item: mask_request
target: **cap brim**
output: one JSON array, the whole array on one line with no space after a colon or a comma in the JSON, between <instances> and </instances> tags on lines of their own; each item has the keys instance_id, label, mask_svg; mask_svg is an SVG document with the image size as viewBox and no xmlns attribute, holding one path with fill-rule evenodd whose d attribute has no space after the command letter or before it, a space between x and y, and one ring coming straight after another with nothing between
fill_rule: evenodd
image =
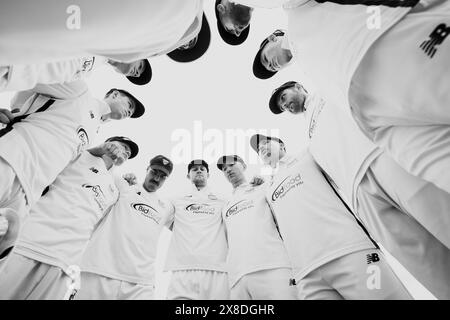
<instances>
[{"instance_id":1,"label":"cap brim","mask_svg":"<svg viewBox=\"0 0 450 320\"><path fill-rule=\"evenodd\" d=\"M256 134L252 136L250 140L250 145L255 152L258 153L258 145L260 141L267 140L268 138L267 136L260 134Z\"/></svg>"},{"instance_id":2,"label":"cap brim","mask_svg":"<svg viewBox=\"0 0 450 320\"><path fill-rule=\"evenodd\" d=\"M253 66L253 74L258 78L263 80L271 78L271 77L277 73L278 72L273 72L268 70L262 65L261 60L261 52L262 48L260 48L257 53L254 59Z\"/></svg>"},{"instance_id":3,"label":"cap brim","mask_svg":"<svg viewBox=\"0 0 450 320\"><path fill-rule=\"evenodd\" d=\"M137 144L133 141L129 140L123 140L122 142L127 144L130 147L131 153L130 157L127 159L132 159L136 157L137 156L139 152L139 148Z\"/></svg>"},{"instance_id":4,"label":"cap brim","mask_svg":"<svg viewBox=\"0 0 450 320\"><path fill-rule=\"evenodd\" d=\"M131 117L132 118L138 118L142 116L145 112L145 108L143 104L138 100L134 97L133 96L134 105L135 103L135 108L134 112Z\"/></svg>"},{"instance_id":5,"label":"cap brim","mask_svg":"<svg viewBox=\"0 0 450 320\"><path fill-rule=\"evenodd\" d=\"M244 161L241 158L236 155L230 155L226 156L223 156L217 160L217 165L218 168L221 172L224 164L229 164L237 162L241 162L244 166L246 166Z\"/></svg>"},{"instance_id":6,"label":"cap brim","mask_svg":"<svg viewBox=\"0 0 450 320\"><path fill-rule=\"evenodd\" d=\"M150 81L152 77L152 69L150 64L148 60L146 59L144 60L145 68L144 66L144 71L139 77L135 77L127 76L127 79L134 84L139 85L144 85L150 82Z\"/></svg>"},{"instance_id":7,"label":"cap brim","mask_svg":"<svg viewBox=\"0 0 450 320\"><path fill-rule=\"evenodd\" d=\"M193 48L188 49L184 50L176 49L167 54L169 58L177 62L185 63L194 61L200 58L208 49L210 44L211 38L211 33L208 21L205 14L203 12L202 24L201 29L197 37L198 37L197 42Z\"/></svg>"},{"instance_id":8,"label":"cap brim","mask_svg":"<svg viewBox=\"0 0 450 320\"><path fill-rule=\"evenodd\" d=\"M165 172L168 177L170 174L169 170L163 166L161 166L157 164L152 164L154 165L150 165L150 168L160 170L164 172L164 174Z\"/></svg>"},{"instance_id":9,"label":"cap brim","mask_svg":"<svg viewBox=\"0 0 450 320\"><path fill-rule=\"evenodd\" d=\"M277 98L281 88L277 88L270 98L269 104L269 108L273 114L280 114L284 112L284 111L280 109L277 102Z\"/></svg>"}]
</instances>

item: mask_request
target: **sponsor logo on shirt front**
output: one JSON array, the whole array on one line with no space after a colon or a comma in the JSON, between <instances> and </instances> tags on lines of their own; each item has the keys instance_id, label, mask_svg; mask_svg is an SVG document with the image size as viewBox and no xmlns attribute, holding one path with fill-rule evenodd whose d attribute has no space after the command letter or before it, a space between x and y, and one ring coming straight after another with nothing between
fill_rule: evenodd
<instances>
[{"instance_id":1,"label":"sponsor logo on shirt front","mask_svg":"<svg viewBox=\"0 0 450 320\"><path fill-rule=\"evenodd\" d=\"M215 207L208 204L202 204L194 203L185 207L185 210L191 213L198 214L206 214L211 215L215 214L216 210L216 208Z\"/></svg>"},{"instance_id":2,"label":"sponsor logo on shirt front","mask_svg":"<svg viewBox=\"0 0 450 320\"><path fill-rule=\"evenodd\" d=\"M158 211L149 205L142 203L132 203L131 206L132 208L142 215L153 220L158 224L160 223L161 219L161 218Z\"/></svg>"},{"instance_id":3,"label":"sponsor logo on shirt front","mask_svg":"<svg viewBox=\"0 0 450 320\"><path fill-rule=\"evenodd\" d=\"M312 114L309 126L308 135L309 133L309 138L311 139L313 135L316 128L318 122L318 118L325 104L325 100L321 99L318 106L314 109Z\"/></svg>"},{"instance_id":4,"label":"sponsor logo on shirt front","mask_svg":"<svg viewBox=\"0 0 450 320\"><path fill-rule=\"evenodd\" d=\"M272 194L272 201L274 202L278 200L278 199L282 199L286 194L294 188L295 188L303 184L303 182L302 178L300 174L298 174L294 176L289 176L282 181L275 189Z\"/></svg>"},{"instance_id":5,"label":"sponsor logo on shirt front","mask_svg":"<svg viewBox=\"0 0 450 320\"><path fill-rule=\"evenodd\" d=\"M91 193L94 197L95 202L97 203L101 211L102 211L106 210L107 206L108 206L106 202L106 197L101 187L102 186L97 185L83 184L82 187L91 191Z\"/></svg>"},{"instance_id":6,"label":"sponsor logo on shirt front","mask_svg":"<svg viewBox=\"0 0 450 320\"><path fill-rule=\"evenodd\" d=\"M235 215L243 211L251 208L254 207L254 203L253 200L242 200L233 205L227 210L225 215L227 218L231 216Z\"/></svg>"},{"instance_id":7,"label":"sponsor logo on shirt front","mask_svg":"<svg viewBox=\"0 0 450 320\"><path fill-rule=\"evenodd\" d=\"M89 138L87 133L85 129L81 126L77 128L77 136L80 141L80 143L77 150L78 154L79 154L86 149L85 148L89 145Z\"/></svg>"}]
</instances>

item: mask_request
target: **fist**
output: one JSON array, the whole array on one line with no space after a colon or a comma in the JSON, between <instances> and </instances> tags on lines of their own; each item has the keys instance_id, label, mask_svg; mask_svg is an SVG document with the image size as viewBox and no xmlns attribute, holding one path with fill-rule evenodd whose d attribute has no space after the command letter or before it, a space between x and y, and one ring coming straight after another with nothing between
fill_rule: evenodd
<instances>
[{"instance_id":1,"label":"fist","mask_svg":"<svg viewBox=\"0 0 450 320\"><path fill-rule=\"evenodd\" d=\"M137 183L137 178L135 174L131 173L126 173L128 174L124 174L123 177L128 183L130 186L138 184Z\"/></svg>"},{"instance_id":2,"label":"fist","mask_svg":"<svg viewBox=\"0 0 450 320\"><path fill-rule=\"evenodd\" d=\"M6 125L10 123L14 118L14 117L13 113L18 112L18 109L13 109L15 110L11 111L7 109L0 109L0 123Z\"/></svg>"},{"instance_id":3,"label":"fist","mask_svg":"<svg viewBox=\"0 0 450 320\"><path fill-rule=\"evenodd\" d=\"M0 237L2 237L7 233L9 225L8 221L5 217L0 215Z\"/></svg>"},{"instance_id":4,"label":"fist","mask_svg":"<svg viewBox=\"0 0 450 320\"><path fill-rule=\"evenodd\" d=\"M257 175L253 177L250 183L251 185L258 186L264 184L265 180L262 176L259 176Z\"/></svg>"}]
</instances>

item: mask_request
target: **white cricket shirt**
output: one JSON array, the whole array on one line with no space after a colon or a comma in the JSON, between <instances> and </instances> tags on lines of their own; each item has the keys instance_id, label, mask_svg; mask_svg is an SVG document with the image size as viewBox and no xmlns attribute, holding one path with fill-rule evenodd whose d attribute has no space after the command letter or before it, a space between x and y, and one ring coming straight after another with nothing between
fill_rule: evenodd
<instances>
[{"instance_id":1,"label":"white cricket shirt","mask_svg":"<svg viewBox=\"0 0 450 320\"><path fill-rule=\"evenodd\" d=\"M98 274L106 277L144 285L154 285L155 272L154 265L157 252L157 246L160 234L167 221L171 205L162 201L155 192L148 193L142 186L129 186L125 180L120 177L121 181L117 183L120 193L119 200L94 232L83 257L82 271Z\"/></svg>"},{"instance_id":2,"label":"white cricket shirt","mask_svg":"<svg viewBox=\"0 0 450 320\"><path fill-rule=\"evenodd\" d=\"M331 177L339 191L349 205L355 208L354 203L357 188L367 169L373 161L383 151L375 145L361 132L351 116L340 108L319 96L310 94L306 102L306 117L308 126L308 137L310 140L309 150L314 159L327 174ZM342 103L346 103L344 98Z\"/></svg>"},{"instance_id":3,"label":"white cricket shirt","mask_svg":"<svg viewBox=\"0 0 450 320\"><path fill-rule=\"evenodd\" d=\"M287 253L279 233L270 208L266 200L265 195L267 185L265 184L256 187L249 184L243 184L235 189L232 196L224 208L222 214L226 229L229 248L227 259L230 287L232 287L243 276L250 273L258 271L279 268L291 268Z\"/></svg>"},{"instance_id":4,"label":"white cricket shirt","mask_svg":"<svg viewBox=\"0 0 450 320\"><path fill-rule=\"evenodd\" d=\"M221 213L224 204L224 200L219 198L207 188L198 191L193 185L191 193L181 197L171 200L175 209L171 217L173 221L173 226L171 242L168 251L165 267L165 271L198 269L203 270L209 270L225 272L226 266L227 244L224 225L222 220Z\"/></svg>"},{"instance_id":5,"label":"white cricket shirt","mask_svg":"<svg viewBox=\"0 0 450 320\"><path fill-rule=\"evenodd\" d=\"M289 256L293 264L295 279L299 280L318 267L334 259L359 250L374 248L373 244L363 230L357 223L355 219L347 210L328 184L308 151L304 151L297 156L287 155L280 160L278 169L266 193L267 198L276 218L278 226Z\"/></svg>"},{"instance_id":6,"label":"white cricket shirt","mask_svg":"<svg viewBox=\"0 0 450 320\"><path fill-rule=\"evenodd\" d=\"M27 118L20 122L14 124L11 131L0 137L0 157L7 161L14 170L25 192L30 207L39 199L44 189L53 182L61 171L84 150L89 146L97 134L101 121L101 115L111 112L109 106L104 102L93 98L84 83L78 96L65 99L64 94L71 92L67 87L80 81L68 84L43 86L58 89L60 93L51 106L45 112L35 112L52 98L43 94L35 93L28 98L23 106L20 114L30 114Z\"/></svg>"},{"instance_id":7,"label":"white cricket shirt","mask_svg":"<svg viewBox=\"0 0 450 320\"><path fill-rule=\"evenodd\" d=\"M25 221L15 247L17 253L41 262L59 267L64 270L71 265L80 265L83 252L96 225L104 216L118 199L119 192L114 183L114 179L111 172L107 170L103 159L92 155L87 151L81 154L79 158L67 166L64 170L51 185L49 190L31 210L30 214Z\"/></svg>"}]
</instances>

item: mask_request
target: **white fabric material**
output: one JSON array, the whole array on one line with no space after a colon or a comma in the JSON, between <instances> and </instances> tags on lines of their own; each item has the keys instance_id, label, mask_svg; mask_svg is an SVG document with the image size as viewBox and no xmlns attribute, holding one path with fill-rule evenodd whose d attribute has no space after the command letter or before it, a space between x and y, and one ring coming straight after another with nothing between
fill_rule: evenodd
<instances>
[{"instance_id":1,"label":"white fabric material","mask_svg":"<svg viewBox=\"0 0 450 320\"><path fill-rule=\"evenodd\" d=\"M228 277L226 272L207 270L180 270L172 272L171 281L168 288L167 295L167 300L228 300L230 297L230 292L228 284Z\"/></svg>"},{"instance_id":2,"label":"white fabric material","mask_svg":"<svg viewBox=\"0 0 450 320\"><path fill-rule=\"evenodd\" d=\"M439 299L450 300L450 250L430 232L442 231L436 235L441 239L449 239L450 221L450 195L439 191L436 187L409 174L387 155L383 154L375 160L366 173L357 190L357 211L360 218L370 231L374 238L380 243L422 284L434 295ZM417 186L414 192L412 186ZM420 202L420 206L413 205ZM412 191L408 196L408 190ZM431 231L425 228L429 227Z\"/></svg>"},{"instance_id":3,"label":"white fabric material","mask_svg":"<svg viewBox=\"0 0 450 320\"><path fill-rule=\"evenodd\" d=\"M104 216L117 200L119 195L112 174L107 170L103 159L92 155L86 150L80 157L65 168L50 187L49 191L32 209L24 224L15 247L16 252L38 261L57 266L64 270L73 265L80 266L83 252L96 225Z\"/></svg>"},{"instance_id":4,"label":"white fabric material","mask_svg":"<svg viewBox=\"0 0 450 320\"><path fill-rule=\"evenodd\" d=\"M369 250L363 250L349 254L329 262L310 273L297 284L299 292L300 300L409 300L413 299L402 283L390 267L384 256L380 250L371 249ZM368 262L369 257L373 257L374 253L377 259Z\"/></svg>"},{"instance_id":5,"label":"white fabric material","mask_svg":"<svg viewBox=\"0 0 450 320\"><path fill-rule=\"evenodd\" d=\"M80 289L75 296L74 300L153 300L155 288L154 285L143 285L110 278L93 273L83 272L81 275L81 285Z\"/></svg>"},{"instance_id":6,"label":"white fabric material","mask_svg":"<svg viewBox=\"0 0 450 320\"><path fill-rule=\"evenodd\" d=\"M0 91L18 91L33 89L38 83L43 84L50 84L70 82L82 79L91 74L94 69L106 64L107 59L99 56L91 56L53 62L30 64L19 64L8 66L0 67Z\"/></svg>"},{"instance_id":7,"label":"white fabric material","mask_svg":"<svg viewBox=\"0 0 450 320\"><path fill-rule=\"evenodd\" d=\"M261 270L245 275L231 288L230 296L232 300L295 300L297 297L296 287L292 283L292 270L289 268L275 268L277 269Z\"/></svg>"},{"instance_id":8,"label":"white fabric material","mask_svg":"<svg viewBox=\"0 0 450 320\"><path fill-rule=\"evenodd\" d=\"M374 42L410 11L410 7L396 7L378 6L379 15L383 19L378 28L370 27L371 15L367 5L344 5L331 2L319 3L315 1L297 1L293 3L287 3L284 7L288 17L288 33L293 55L306 75L314 82L316 86L326 91L326 98L334 101L342 94L347 98L352 77L361 60Z\"/></svg>"},{"instance_id":9,"label":"white fabric material","mask_svg":"<svg viewBox=\"0 0 450 320\"><path fill-rule=\"evenodd\" d=\"M296 156L285 155L280 161L278 170L267 190L267 198L276 218L279 229L288 253L293 265L295 279L300 280L308 273L331 260L358 250L373 248L373 244L363 230L357 223L354 217L350 214L336 195L319 170L311 155L307 150Z\"/></svg>"},{"instance_id":10,"label":"white fabric material","mask_svg":"<svg viewBox=\"0 0 450 320\"><path fill-rule=\"evenodd\" d=\"M222 271L227 271L225 266L227 251L227 244L224 227L221 215L221 211L224 204L224 200L219 198L208 189L206 187L199 192L194 186L191 193L179 198L172 199L172 203L175 209L171 217L173 224L173 231L170 245L168 251L165 267L165 271L196 269Z\"/></svg>"},{"instance_id":11,"label":"white fabric material","mask_svg":"<svg viewBox=\"0 0 450 320\"><path fill-rule=\"evenodd\" d=\"M230 287L231 289L241 277L247 274L257 271L278 268L290 268L291 266L282 240L279 234L270 208L265 198L267 184L255 187L249 184L242 184L234 190L233 194L223 209L223 219L225 223L229 248L227 259L227 263L229 275Z\"/></svg>"},{"instance_id":12,"label":"white fabric material","mask_svg":"<svg viewBox=\"0 0 450 320\"><path fill-rule=\"evenodd\" d=\"M155 272L154 267L157 251L157 246L160 234L168 218L170 205L162 201L155 192L149 193L141 186L130 186L124 179L120 178L115 183L119 187L120 195L118 201L93 234L83 257L82 271L98 274L106 277L144 285L153 285L155 281Z\"/></svg>"},{"instance_id":13,"label":"white fabric material","mask_svg":"<svg viewBox=\"0 0 450 320\"><path fill-rule=\"evenodd\" d=\"M130 62L158 54L177 43L192 24L199 11L203 10L203 0L180 1L176 0L130 0L124 5L123 1L115 0L102 0L96 1L80 0L75 3L69 0L61 0L56 3L52 0L32 1L22 0L3 2L0 14L0 65L8 65L18 63L31 63L67 59L87 55L99 55L123 62ZM130 24L130 17L134 18Z\"/></svg>"},{"instance_id":14,"label":"white fabric material","mask_svg":"<svg viewBox=\"0 0 450 320\"><path fill-rule=\"evenodd\" d=\"M363 60L353 79L350 94L354 117L365 134L386 151L406 170L412 174L433 183L450 194L450 115L448 108L450 101L450 64L448 60L450 53L450 36L434 47L436 51L433 58L420 48L421 44L428 40L438 25L443 24L449 29L450 23L450 1L444 1L430 9L409 14L375 43L373 47ZM441 27L441 35L445 29Z\"/></svg>"},{"instance_id":15,"label":"white fabric material","mask_svg":"<svg viewBox=\"0 0 450 320\"><path fill-rule=\"evenodd\" d=\"M62 170L84 150L88 147L95 138L101 122L101 115L110 112L109 106L105 103L92 97L87 88L85 82L77 81L69 84L39 86L35 88L36 92L28 98L17 115L30 114L26 119L13 125L13 129L0 138L0 156L14 169L25 193L30 207L39 199L44 189L51 184ZM55 97L55 102L44 112L34 112L39 108L43 106L50 98Z\"/></svg>"},{"instance_id":16,"label":"white fabric material","mask_svg":"<svg viewBox=\"0 0 450 320\"><path fill-rule=\"evenodd\" d=\"M314 159L325 172L331 177L340 193L349 205L354 207L354 197L355 191L363 175L373 159L377 157L382 151L367 138L360 130L350 115L342 110L342 109L318 96L313 95L312 98L307 100L305 116L309 125L308 134L310 141L309 150ZM341 103L346 103L344 98Z\"/></svg>"}]
</instances>

